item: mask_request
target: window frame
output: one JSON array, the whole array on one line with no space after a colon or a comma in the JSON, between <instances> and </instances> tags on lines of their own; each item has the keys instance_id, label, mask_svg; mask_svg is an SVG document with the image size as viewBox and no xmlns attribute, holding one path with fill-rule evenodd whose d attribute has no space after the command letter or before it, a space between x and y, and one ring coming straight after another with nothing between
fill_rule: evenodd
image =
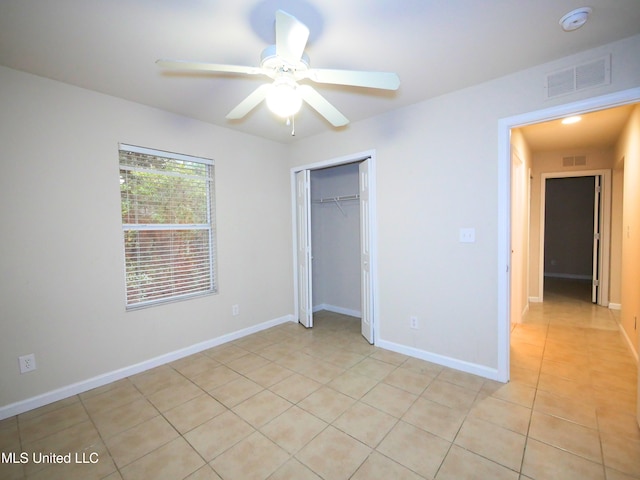
<instances>
[{"instance_id":1,"label":"window frame","mask_svg":"<svg viewBox=\"0 0 640 480\"><path fill-rule=\"evenodd\" d=\"M204 180L206 187L206 223L125 223L125 217L121 215L122 234L124 259L125 293L125 305L127 311L176 302L218 293L215 202L215 162L211 159L143 147L127 144L119 143L118 148L119 171L121 185L123 181L123 171L132 172L147 172L163 175L167 177L190 178L196 178ZM129 232L172 231L186 231L204 230L208 232L206 245L208 249L208 289L182 293L174 293L155 297L148 300L130 299L130 270L127 258L127 246L126 237ZM134 166L123 163L123 151L127 154L137 154L155 157L164 161L188 162L206 165L206 174L201 176L195 176L168 171L164 172L159 170ZM175 266L175 262L169 261L162 265ZM122 189L121 191L121 209L123 204ZM203 261L202 265L207 264Z\"/></svg>"}]
</instances>

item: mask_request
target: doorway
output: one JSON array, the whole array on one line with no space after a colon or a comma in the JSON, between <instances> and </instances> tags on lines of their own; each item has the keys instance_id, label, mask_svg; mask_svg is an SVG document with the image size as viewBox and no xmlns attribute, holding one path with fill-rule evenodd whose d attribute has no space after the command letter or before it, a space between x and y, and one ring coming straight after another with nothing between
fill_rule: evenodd
<instances>
[{"instance_id":1,"label":"doorway","mask_svg":"<svg viewBox=\"0 0 640 480\"><path fill-rule=\"evenodd\" d=\"M375 181L375 151L292 168L292 188L293 214L295 306L298 322L308 328L312 328L314 307L327 307L339 313L359 314L362 334L371 345L375 343L377 325L376 318L376 276ZM325 220L332 217L346 221L350 226L345 230L334 224L326 231L326 225L318 224L322 213L327 213ZM337 189L332 188L330 194L323 193L322 183L331 185L331 177L338 172L346 173L340 181ZM338 285L318 281L322 278L314 270L314 264L320 269L331 273ZM315 250L313 243L321 240L323 233L330 237L328 245L318 244ZM331 241L341 240L350 245L331 245ZM335 302L344 303L347 307L331 305ZM318 210L318 207L331 207L331 210ZM344 282L342 290L339 283Z\"/></svg>"},{"instance_id":2,"label":"doorway","mask_svg":"<svg viewBox=\"0 0 640 480\"><path fill-rule=\"evenodd\" d=\"M511 136L512 129L548 121L572 115L576 115L640 102L640 88L633 88L609 94L501 119L498 123L498 249L500 253L497 261L498 275L498 321L497 372L496 379L503 382L508 382L510 377L511 292L510 287L512 273L511 266L511 247L512 237L511 212L513 208L511 194L512 169L511 160L512 141Z\"/></svg>"},{"instance_id":3,"label":"doorway","mask_svg":"<svg viewBox=\"0 0 640 480\"><path fill-rule=\"evenodd\" d=\"M323 310L344 314L352 317L361 318L360 245L359 172L359 162L313 170L310 173L311 212L312 280L312 303L313 313Z\"/></svg>"},{"instance_id":4,"label":"doorway","mask_svg":"<svg viewBox=\"0 0 640 480\"><path fill-rule=\"evenodd\" d=\"M582 292L588 301L605 307L609 306L609 280L611 196L611 170L599 170L597 171L578 171L542 174L540 201L540 250L538 281L539 300L542 301L552 285L562 289L571 289L577 296Z\"/></svg>"}]
</instances>

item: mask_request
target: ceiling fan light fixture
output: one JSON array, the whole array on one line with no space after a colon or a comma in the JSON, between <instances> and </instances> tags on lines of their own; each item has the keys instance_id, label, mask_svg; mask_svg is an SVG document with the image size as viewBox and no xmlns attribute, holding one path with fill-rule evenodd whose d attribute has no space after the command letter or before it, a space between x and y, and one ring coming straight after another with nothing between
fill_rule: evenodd
<instances>
[{"instance_id":1,"label":"ceiling fan light fixture","mask_svg":"<svg viewBox=\"0 0 640 480\"><path fill-rule=\"evenodd\" d=\"M293 116L300 110L302 103L302 98L295 83L286 79L279 80L274 82L266 97L266 103L269 109L275 114L283 118L288 118Z\"/></svg>"},{"instance_id":2,"label":"ceiling fan light fixture","mask_svg":"<svg viewBox=\"0 0 640 480\"><path fill-rule=\"evenodd\" d=\"M559 21L559 23L564 31L568 32L576 30L583 26L587 21L589 16L592 12L592 9L589 7L583 7L571 11L564 15Z\"/></svg>"}]
</instances>

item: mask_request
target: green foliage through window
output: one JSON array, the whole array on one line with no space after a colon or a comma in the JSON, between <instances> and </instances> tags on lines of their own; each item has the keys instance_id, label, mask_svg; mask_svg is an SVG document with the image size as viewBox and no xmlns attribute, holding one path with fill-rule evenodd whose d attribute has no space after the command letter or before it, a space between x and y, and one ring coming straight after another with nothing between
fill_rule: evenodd
<instances>
[{"instance_id":1,"label":"green foliage through window","mask_svg":"<svg viewBox=\"0 0 640 480\"><path fill-rule=\"evenodd\" d=\"M213 161L124 145L120 146L120 185L126 273L127 303L129 307L140 306L198 294L216 292L215 277L213 211Z\"/></svg>"}]
</instances>

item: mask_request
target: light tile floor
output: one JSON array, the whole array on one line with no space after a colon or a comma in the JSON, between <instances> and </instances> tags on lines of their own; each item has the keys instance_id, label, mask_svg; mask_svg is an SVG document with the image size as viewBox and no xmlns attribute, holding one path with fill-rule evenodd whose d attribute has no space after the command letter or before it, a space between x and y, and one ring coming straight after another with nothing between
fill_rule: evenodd
<instances>
[{"instance_id":1,"label":"light tile floor","mask_svg":"<svg viewBox=\"0 0 640 480\"><path fill-rule=\"evenodd\" d=\"M360 335L358 320L321 311L315 318L316 325L311 331L295 324L282 325L59 402L0 422L0 452L17 452L70 453L98 463L70 464L0 464L0 479L142 479L237 480L514 479L597 479L618 480L640 478L640 433L634 416L636 397L636 364L618 332L612 312L561 295L549 295L544 304L533 305L524 323L512 326L512 381L505 385L367 345Z\"/></svg>"}]
</instances>

